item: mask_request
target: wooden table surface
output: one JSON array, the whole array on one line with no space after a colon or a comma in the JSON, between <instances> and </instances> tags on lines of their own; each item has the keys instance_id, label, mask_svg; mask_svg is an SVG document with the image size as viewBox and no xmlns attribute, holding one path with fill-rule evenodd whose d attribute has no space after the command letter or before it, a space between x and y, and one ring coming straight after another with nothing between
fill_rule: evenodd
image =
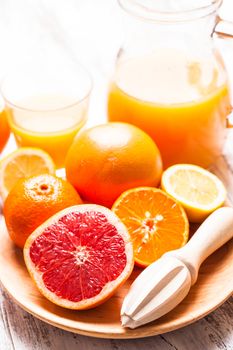
<instances>
[{"instance_id":1,"label":"wooden table surface","mask_svg":"<svg viewBox=\"0 0 233 350\"><path fill-rule=\"evenodd\" d=\"M55 59L60 55L67 55L69 59L81 61L87 66L94 78L94 88L91 100L89 115L89 124L98 123L105 120L106 112L106 95L107 83L119 45L124 32L121 22L121 17L115 0L0 0L0 41L1 45L0 62L0 78L4 75L9 68L30 57L34 59L47 55ZM126 349L155 350L198 350L233 349L233 297L216 310L203 319L182 329L154 337L134 340L113 340L89 338L57 329L40 321L22 310L7 296L0 286L0 350L67 350L81 349L110 350L122 350ZM233 42L221 42L220 45L224 47L228 68L231 69L233 53ZM222 9L222 16L229 20L233 20L232 0L225 0ZM230 137L225 151L233 169L233 133ZM14 146L12 138L5 151L6 154ZM230 78L233 82L233 73Z\"/></svg>"}]
</instances>

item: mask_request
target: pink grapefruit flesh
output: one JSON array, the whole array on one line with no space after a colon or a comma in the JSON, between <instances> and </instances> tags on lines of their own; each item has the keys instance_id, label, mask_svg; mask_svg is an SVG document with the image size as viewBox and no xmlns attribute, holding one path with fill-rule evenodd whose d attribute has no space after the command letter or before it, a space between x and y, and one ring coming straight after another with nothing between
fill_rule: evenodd
<instances>
[{"instance_id":1,"label":"pink grapefruit flesh","mask_svg":"<svg viewBox=\"0 0 233 350\"><path fill-rule=\"evenodd\" d=\"M26 265L32 278L43 295L56 304L71 309L86 309L94 307L108 299L115 291L129 276L133 268L133 250L129 235L124 225L116 215L111 211L104 207L96 205L87 204L85 205L79 205L68 208L56 214L35 230L29 237L26 242L24 249L24 256Z\"/></svg>"}]
</instances>

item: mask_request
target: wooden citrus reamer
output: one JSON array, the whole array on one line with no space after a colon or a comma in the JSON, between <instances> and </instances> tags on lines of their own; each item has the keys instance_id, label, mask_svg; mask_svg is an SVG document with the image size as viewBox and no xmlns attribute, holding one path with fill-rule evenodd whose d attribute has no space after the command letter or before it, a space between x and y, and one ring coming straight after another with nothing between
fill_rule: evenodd
<instances>
[{"instance_id":1,"label":"wooden citrus reamer","mask_svg":"<svg viewBox=\"0 0 233 350\"><path fill-rule=\"evenodd\" d=\"M134 282L124 300L121 311L121 319L123 327L135 328L159 318L170 311L182 301L188 293L192 285L196 282L200 265L210 255L233 237L233 208L228 207L224 207L217 210L208 217L185 246L177 250L172 251L165 254L158 260L145 269Z\"/></svg>"}]
</instances>

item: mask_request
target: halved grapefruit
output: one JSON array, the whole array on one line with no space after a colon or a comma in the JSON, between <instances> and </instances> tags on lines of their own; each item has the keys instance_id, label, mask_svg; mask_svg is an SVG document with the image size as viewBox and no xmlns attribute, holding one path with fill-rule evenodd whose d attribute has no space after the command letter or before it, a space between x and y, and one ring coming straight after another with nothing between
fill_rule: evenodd
<instances>
[{"instance_id":1,"label":"halved grapefruit","mask_svg":"<svg viewBox=\"0 0 233 350\"><path fill-rule=\"evenodd\" d=\"M56 304L66 308L79 310L92 308L100 304L110 297L115 291L120 286L124 283L131 273L133 268L133 249L129 234L125 226L113 212L106 208L98 205L87 204L73 206L65 209L56 214L40 226L30 235L25 244L24 251L24 259L29 272L32 278L42 294L51 301Z\"/></svg>"}]
</instances>

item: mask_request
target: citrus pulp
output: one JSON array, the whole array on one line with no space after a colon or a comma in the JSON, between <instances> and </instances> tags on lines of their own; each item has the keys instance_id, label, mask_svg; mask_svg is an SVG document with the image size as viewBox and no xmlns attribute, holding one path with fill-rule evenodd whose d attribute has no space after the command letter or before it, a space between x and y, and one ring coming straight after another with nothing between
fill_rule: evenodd
<instances>
[{"instance_id":1,"label":"citrus pulp","mask_svg":"<svg viewBox=\"0 0 233 350\"><path fill-rule=\"evenodd\" d=\"M68 208L56 214L35 230L29 237L26 242L24 249L24 256L26 265L31 276L42 294L51 301L60 306L72 309L86 309L94 307L108 299L114 292L129 276L133 268L133 250L129 235L126 228L117 216L107 208L95 205L87 204Z\"/></svg>"},{"instance_id":2,"label":"citrus pulp","mask_svg":"<svg viewBox=\"0 0 233 350\"><path fill-rule=\"evenodd\" d=\"M162 175L162 188L170 195L182 204L187 214L190 221L193 222L199 223L206 219L208 215L221 206L224 202L226 198L226 190L222 182L218 177L206 170L198 166L189 164L178 164L168 168Z\"/></svg>"},{"instance_id":3,"label":"citrus pulp","mask_svg":"<svg viewBox=\"0 0 233 350\"><path fill-rule=\"evenodd\" d=\"M128 230L132 240L134 248L135 263L140 266L147 266L162 256L165 252L179 248L187 242L189 231L189 225L187 217L182 206L171 197L164 192L158 189L149 187L141 187L127 190L117 199L112 208L126 226Z\"/></svg>"}]
</instances>

